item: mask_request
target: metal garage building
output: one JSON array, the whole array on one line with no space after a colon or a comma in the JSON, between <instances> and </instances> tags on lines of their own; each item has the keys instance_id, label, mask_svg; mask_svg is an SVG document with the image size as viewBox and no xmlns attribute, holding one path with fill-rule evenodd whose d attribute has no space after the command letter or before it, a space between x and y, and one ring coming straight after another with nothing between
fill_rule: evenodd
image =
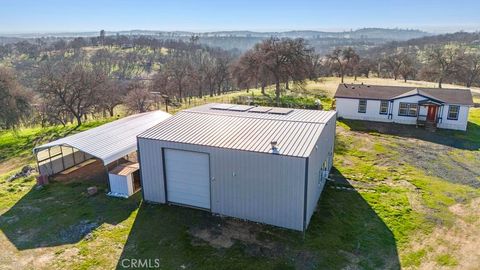
<instances>
[{"instance_id":1,"label":"metal garage building","mask_svg":"<svg viewBox=\"0 0 480 270\"><path fill-rule=\"evenodd\" d=\"M248 106L227 104L209 104L181 112L139 135L138 144L143 196L147 202L177 204L207 210L213 213L255 221L302 231L306 229L316 206L329 171L332 165L336 115L335 111L322 111Z\"/></svg>"}]
</instances>

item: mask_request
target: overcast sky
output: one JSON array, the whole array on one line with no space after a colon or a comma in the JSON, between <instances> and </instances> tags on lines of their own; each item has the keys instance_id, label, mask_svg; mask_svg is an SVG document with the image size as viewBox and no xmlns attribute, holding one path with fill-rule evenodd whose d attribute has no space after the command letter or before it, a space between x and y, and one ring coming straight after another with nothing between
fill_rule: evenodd
<instances>
[{"instance_id":1,"label":"overcast sky","mask_svg":"<svg viewBox=\"0 0 480 270\"><path fill-rule=\"evenodd\" d=\"M344 0L340 1L320 0L293 0L289 1L277 0L239 0L235 1L223 0L156 0L85 0L79 1L69 0L0 0L0 33L11 33L97 31L101 29L112 31L137 29L170 31L174 30L195 31L199 32L225 30L277 31L294 30L323 30L332 31L356 29L365 27L410 28L425 30L431 32L476 31L480 30L480 0L405 0L401 1L377 0Z\"/></svg>"}]
</instances>

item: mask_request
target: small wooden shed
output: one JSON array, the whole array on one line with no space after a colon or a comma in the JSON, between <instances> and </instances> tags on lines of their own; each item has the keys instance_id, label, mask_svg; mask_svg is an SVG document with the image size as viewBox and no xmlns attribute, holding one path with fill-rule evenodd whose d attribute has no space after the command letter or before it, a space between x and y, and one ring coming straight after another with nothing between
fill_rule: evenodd
<instances>
[{"instance_id":1,"label":"small wooden shed","mask_svg":"<svg viewBox=\"0 0 480 270\"><path fill-rule=\"evenodd\" d=\"M109 172L109 177L110 191L108 195L116 197L128 198L138 191L139 191L141 187L139 173L139 164L137 163L131 162L119 165Z\"/></svg>"}]
</instances>

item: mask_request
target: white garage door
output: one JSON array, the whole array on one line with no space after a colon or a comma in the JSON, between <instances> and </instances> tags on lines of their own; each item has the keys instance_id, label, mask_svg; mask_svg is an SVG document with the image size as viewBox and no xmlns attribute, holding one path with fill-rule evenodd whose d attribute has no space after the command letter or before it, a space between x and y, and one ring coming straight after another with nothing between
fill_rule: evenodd
<instances>
[{"instance_id":1,"label":"white garage door","mask_svg":"<svg viewBox=\"0 0 480 270\"><path fill-rule=\"evenodd\" d=\"M164 153L166 174L167 199L170 202L193 206L203 208L210 209L210 197L209 164L209 158L208 154L181 150L165 149Z\"/></svg>"}]
</instances>

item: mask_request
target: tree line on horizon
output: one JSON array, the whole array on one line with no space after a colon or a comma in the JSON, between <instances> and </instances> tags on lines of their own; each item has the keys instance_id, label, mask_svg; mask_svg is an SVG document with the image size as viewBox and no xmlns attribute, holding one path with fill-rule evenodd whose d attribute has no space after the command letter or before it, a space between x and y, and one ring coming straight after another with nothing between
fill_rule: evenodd
<instances>
[{"instance_id":1,"label":"tree line on horizon","mask_svg":"<svg viewBox=\"0 0 480 270\"><path fill-rule=\"evenodd\" d=\"M275 100L278 104L280 97L292 84L301 85L310 80L328 76L339 76L342 82L345 76L360 77L372 76L405 80L418 79L437 82L439 87L444 83L459 83L468 87L480 85L480 53L478 48L454 43L426 46L389 44L368 54L361 55L351 47L336 48L326 55L319 55L305 39L277 38L273 37L262 41L243 54L236 50L225 50L199 44L198 37L192 36L189 41L175 40L161 40L146 36L133 37L125 36L107 36L103 30L98 37L73 39L68 42L62 39L49 43L23 41L0 46L0 129L14 128L22 124L58 125L74 122L80 126L88 115L113 116L115 107L123 105L131 112L144 112L153 108L153 103L160 98L174 105L186 102L190 99L217 95L242 89L260 88L263 95L267 95L266 87L273 86Z\"/></svg>"}]
</instances>

